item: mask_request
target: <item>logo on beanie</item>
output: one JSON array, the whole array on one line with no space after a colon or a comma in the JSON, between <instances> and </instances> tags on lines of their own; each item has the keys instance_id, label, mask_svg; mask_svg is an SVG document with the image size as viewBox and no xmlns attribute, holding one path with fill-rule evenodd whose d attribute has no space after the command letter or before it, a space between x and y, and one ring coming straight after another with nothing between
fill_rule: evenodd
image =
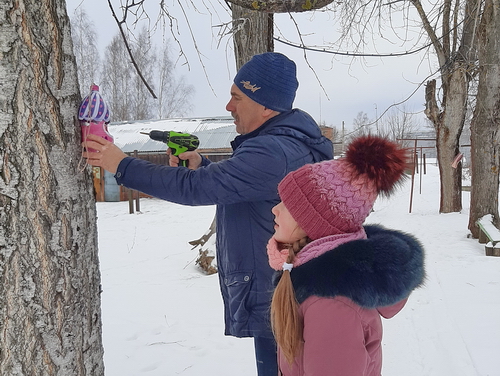
<instances>
[{"instance_id":1,"label":"logo on beanie","mask_svg":"<svg viewBox=\"0 0 500 376\"><path fill-rule=\"evenodd\" d=\"M243 84L243 87L248 90L251 90L253 93L258 90L262 88L260 87L256 87L256 84L251 85L250 82L251 81L242 81L239 83Z\"/></svg>"}]
</instances>

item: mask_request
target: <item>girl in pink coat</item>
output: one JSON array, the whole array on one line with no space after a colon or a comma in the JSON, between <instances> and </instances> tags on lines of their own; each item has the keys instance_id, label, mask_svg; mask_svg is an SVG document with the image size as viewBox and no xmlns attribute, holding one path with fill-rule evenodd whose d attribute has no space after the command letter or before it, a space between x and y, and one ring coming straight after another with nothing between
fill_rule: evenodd
<instances>
[{"instance_id":1,"label":"girl in pink coat","mask_svg":"<svg viewBox=\"0 0 500 376\"><path fill-rule=\"evenodd\" d=\"M382 328L381 317L390 318L401 310L411 292L424 282L424 253L421 244L411 235L377 226L362 226L378 194L390 194L404 176L406 151L386 139L372 136L363 136L350 143L345 158L308 165L288 174L279 185L278 189L282 202L272 209L276 221L275 232L268 245L269 264L277 270L276 285L271 307L271 322L277 342L280 374L286 376L380 376L382 364Z\"/></svg>"}]
</instances>

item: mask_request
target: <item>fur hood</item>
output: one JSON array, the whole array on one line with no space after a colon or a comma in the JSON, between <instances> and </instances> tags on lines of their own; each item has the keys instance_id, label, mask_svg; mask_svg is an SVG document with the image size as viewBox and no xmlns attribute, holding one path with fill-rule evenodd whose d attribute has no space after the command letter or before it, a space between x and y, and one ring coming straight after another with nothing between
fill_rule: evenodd
<instances>
[{"instance_id":1,"label":"fur hood","mask_svg":"<svg viewBox=\"0 0 500 376\"><path fill-rule=\"evenodd\" d=\"M357 240L343 244L293 269L291 273L291 277L298 302L302 304L309 296L330 297L343 296L350 299L360 306L368 309L392 305L408 297L413 290L423 284L425 276L424 265L424 250L419 241L411 235L398 231L386 229L380 226L371 225L365 227L367 239ZM276 284L280 277L282 272L278 272Z\"/></svg>"}]
</instances>

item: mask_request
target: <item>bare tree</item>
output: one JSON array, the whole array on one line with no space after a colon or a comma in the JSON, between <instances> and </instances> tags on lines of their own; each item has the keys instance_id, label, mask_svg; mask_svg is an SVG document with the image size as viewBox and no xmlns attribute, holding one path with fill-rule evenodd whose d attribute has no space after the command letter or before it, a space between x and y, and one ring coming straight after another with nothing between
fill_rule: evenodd
<instances>
[{"instance_id":1,"label":"bare tree","mask_svg":"<svg viewBox=\"0 0 500 376\"><path fill-rule=\"evenodd\" d=\"M141 78L131 69L131 65L129 64L131 83L132 90L123 94L130 97L131 106L130 113L130 120L140 120L151 119L154 115L155 102L148 89L144 84ZM153 48L148 30L144 26L137 35L132 44L132 50L136 63L139 68L144 79L149 82L152 88L155 86L153 80L155 67L157 66L157 57L156 52Z\"/></svg>"},{"instance_id":2,"label":"bare tree","mask_svg":"<svg viewBox=\"0 0 500 376\"><path fill-rule=\"evenodd\" d=\"M76 65L71 38L69 21L63 0L1 1L0 6L0 46L2 53L0 64L0 102L3 106L0 115L0 375L90 375L95 376L104 374L100 302L100 279L97 246L96 210L91 176L88 170L82 172L78 169L81 156L79 128L74 122L80 100Z\"/></svg>"},{"instance_id":3,"label":"bare tree","mask_svg":"<svg viewBox=\"0 0 500 376\"><path fill-rule=\"evenodd\" d=\"M408 110L406 106L402 104L401 108L397 107L393 107L388 114L381 119L379 127L380 134L383 134L390 139L394 140L394 141L407 138L413 133L418 130L419 127L414 118L414 114Z\"/></svg>"},{"instance_id":4,"label":"bare tree","mask_svg":"<svg viewBox=\"0 0 500 376\"><path fill-rule=\"evenodd\" d=\"M186 83L185 78L182 76L178 78L174 75L174 64L170 58L169 47L168 43L163 46L161 58L158 65L158 103L157 110L158 118L167 118L171 117L184 116L191 107L191 99L194 92L194 87Z\"/></svg>"},{"instance_id":5,"label":"bare tree","mask_svg":"<svg viewBox=\"0 0 500 376\"><path fill-rule=\"evenodd\" d=\"M112 113L113 121L138 120L144 120L157 117L162 118L174 116L183 116L191 106L191 100L194 90L193 86L187 84L184 77L176 77L175 72L175 67L169 55L168 42L164 46L159 55L157 47L151 43L149 32L145 27L136 35L130 35L134 38L128 44L132 51L137 68L141 71L141 78L136 72L136 68L132 66L128 52L120 34L115 36L106 51L103 66L103 92L109 103ZM153 98L150 94L149 89L157 86L158 98ZM149 88L142 83L144 78L149 82Z\"/></svg>"},{"instance_id":6,"label":"bare tree","mask_svg":"<svg viewBox=\"0 0 500 376\"><path fill-rule=\"evenodd\" d=\"M481 0L444 0L437 3L422 3L418 0L410 0L401 2L391 2L389 6L381 1L369 2L350 2L339 4L338 15L342 20L344 27L344 38L352 41L357 48L362 48L367 40L378 34L385 38L389 38L385 25L394 25L396 12L404 15L403 20L407 21L405 27L389 29L400 43L408 41L409 30L412 24L418 22L424 37L431 41L426 47L432 47L438 59L441 87L436 86L436 80L429 80L426 87L426 115L433 124L436 132L441 186L440 212L455 212L461 210L461 168L452 168L451 163L459 151L459 140L464 124L468 100L469 83L474 73L476 62L478 16L481 12ZM416 10L418 18L409 17L412 10ZM353 39L359 37L358 41Z\"/></svg>"},{"instance_id":7,"label":"bare tree","mask_svg":"<svg viewBox=\"0 0 500 376\"><path fill-rule=\"evenodd\" d=\"M107 101L110 108L113 121L122 121L131 119L131 98L130 94L132 90L130 65L128 61L128 55L120 35L116 35L112 40L106 49L105 56L103 62L102 85L102 91Z\"/></svg>"},{"instance_id":8,"label":"bare tree","mask_svg":"<svg viewBox=\"0 0 500 376\"><path fill-rule=\"evenodd\" d=\"M341 142L342 132L340 132L338 128L335 126L331 125L330 127L332 128L332 141L337 142Z\"/></svg>"},{"instance_id":9,"label":"bare tree","mask_svg":"<svg viewBox=\"0 0 500 376\"><path fill-rule=\"evenodd\" d=\"M372 130L374 123L368 117L367 113L360 111L357 115L353 120L353 131L349 133L349 138L351 139L362 135L366 135L372 133L376 133Z\"/></svg>"},{"instance_id":10,"label":"bare tree","mask_svg":"<svg viewBox=\"0 0 500 376\"><path fill-rule=\"evenodd\" d=\"M83 7L78 7L75 11L71 19L71 25L73 48L77 64L78 80L81 94L87 94L92 83L99 83L100 63L100 55L97 46L97 34L95 31L94 23L89 18Z\"/></svg>"}]
</instances>

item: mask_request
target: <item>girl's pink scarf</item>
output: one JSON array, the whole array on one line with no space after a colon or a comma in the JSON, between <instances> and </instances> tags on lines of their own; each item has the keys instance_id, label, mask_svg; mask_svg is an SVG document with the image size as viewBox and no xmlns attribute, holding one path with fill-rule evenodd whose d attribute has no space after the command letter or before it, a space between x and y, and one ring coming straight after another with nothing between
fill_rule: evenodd
<instances>
[{"instance_id":1,"label":"girl's pink scarf","mask_svg":"<svg viewBox=\"0 0 500 376\"><path fill-rule=\"evenodd\" d=\"M339 246L340 245L353 240L366 239L367 237L363 227L359 231L352 233L338 234L329 236L315 240L309 243L297 254L292 266L296 267L305 263L312 259L317 257ZM288 249L279 249L279 244L273 236L269 241L267 246L267 250L270 266L276 270L283 270L283 265L286 261L289 253Z\"/></svg>"}]
</instances>

